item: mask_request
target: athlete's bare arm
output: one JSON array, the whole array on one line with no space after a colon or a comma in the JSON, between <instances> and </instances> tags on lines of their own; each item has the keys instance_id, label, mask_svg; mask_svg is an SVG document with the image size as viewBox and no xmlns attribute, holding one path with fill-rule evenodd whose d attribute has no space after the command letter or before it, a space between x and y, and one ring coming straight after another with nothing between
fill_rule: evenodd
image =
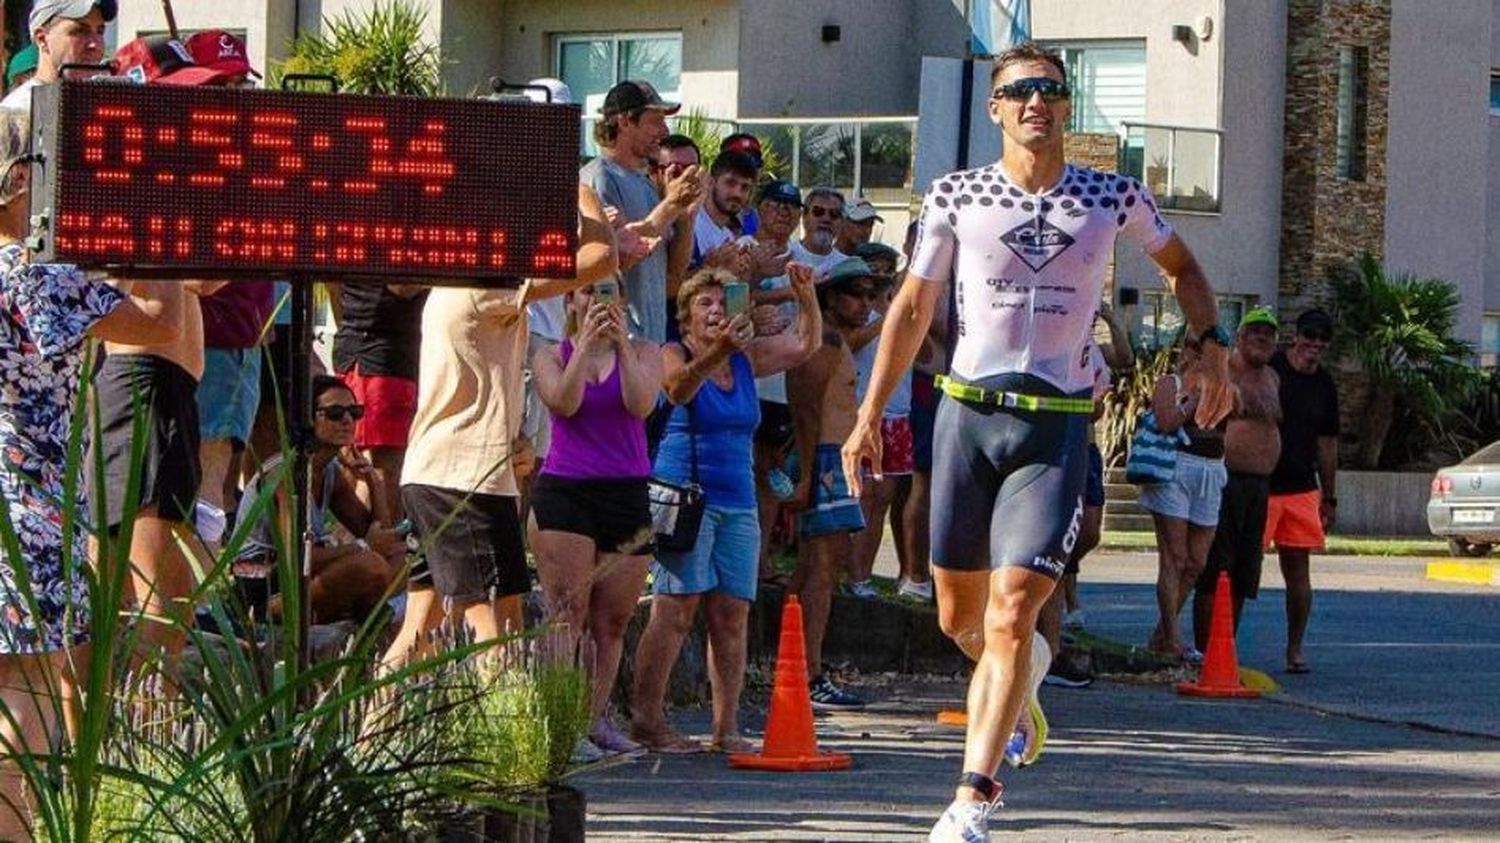
<instances>
[{"instance_id":1,"label":"athlete's bare arm","mask_svg":"<svg viewBox=\"0 0 1500 843\"><path fill-rule=\"evenodd\" d=\"M1173 234L1166 244L1151 256L1162 271L1164 279L1176 298L1188 324L1191 335L1196 337L1217 323L1218 308L1214 292L1195 257L1179 236ZM1234 406L1233 387L1229 377L1228 364L1229 350L1215 342L1204 342L1200 368L1202 373L1202 389L1196 415L1196 424L1205 429L1211 428L1228 415Z\"/></svg>"},{"instance_id":2,"label":"athlete's bare arm","mask_svg":"<svg viewBox=\"0 0 1500 843\"><path fill-rule=\"evenodd\" d=\"M881 463L880 424L883 412L901 377L906 376L929 329L939 299L945 294L948 284L936 282L908 272L886 315L866 397L859 409L855 426L842 450L843 467L853 497L859 497L861 490L861 464L868 463L877 474Z\"/></svg>"}]
</instances>

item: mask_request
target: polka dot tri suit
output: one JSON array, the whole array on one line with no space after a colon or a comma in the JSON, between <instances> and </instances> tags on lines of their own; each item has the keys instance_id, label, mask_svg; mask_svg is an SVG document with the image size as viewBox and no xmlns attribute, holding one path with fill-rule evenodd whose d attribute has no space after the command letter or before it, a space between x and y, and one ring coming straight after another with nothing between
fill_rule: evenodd
<instances>
[{"instance_id":1,"label":"polka dot tri suit","mask_svg":"<svg viewBox=\"0 0 1500 843\"><path fill-rule=\"evenodd\" d=\"M932 484L932 543L934 564L952 570L985 570L1004 565L1021 566L1054 578L1059 577L1078 535L1086 477L1088 413L1048 409L1048 399L1090 397L1095 377L1088 350L1096 311L1117 238L1123 234L1151 255L1165 247L1174 232L1159 214L1149 193L1135 179L1069 165L1052 189L1032 195L1007 179L999 163L981 169L952 173L935 181L924 200L910 272L937 284L954 278L958 328L950 376L955 384L988 391L983 401L959 394L941 404L936 422ZM1003 406L992 395L998 391L1027 396Z\"/></svg>"}]
</instances>

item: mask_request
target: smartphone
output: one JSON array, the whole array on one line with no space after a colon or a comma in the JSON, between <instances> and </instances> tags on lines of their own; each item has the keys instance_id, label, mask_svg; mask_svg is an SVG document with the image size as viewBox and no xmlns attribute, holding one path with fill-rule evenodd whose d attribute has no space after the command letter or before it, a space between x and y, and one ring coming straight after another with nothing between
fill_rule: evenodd
<instances>
[{"instance_id":1,"label":"smartphone","mask_svg":"<svg viewBox=\"0 0 1500 843\"><path fill-rule=\"evenodd\" d=\"M747 312L749 308L749 291L747 283L735 281L724 284L723 288L725 308L725 312L731 317Z\"/></svg>"},{"instance_id":2,"label":"smartphone","mask_svg":"<svg viewBox=\"0 0 1500 843\"><path fill-rule=\"evenodd\" d=\"M597 282L593 285L593 294L595 302L608 305L616 303L619 299L619 285L618 281L611 279Z\"/></svg>"}]
</instances>

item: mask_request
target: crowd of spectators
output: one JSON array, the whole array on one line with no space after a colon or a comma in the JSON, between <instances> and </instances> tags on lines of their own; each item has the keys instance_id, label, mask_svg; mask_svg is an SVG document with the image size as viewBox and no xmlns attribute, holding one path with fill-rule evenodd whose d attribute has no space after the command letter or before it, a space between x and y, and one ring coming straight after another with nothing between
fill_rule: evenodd
<instances>
[{"instance_id":1,"label":"crowd of spectators","mask_svg":"<svg viewBox=\"0 0 1500 843\"><path fill-rule=\"evenodd\" d=\"M578 274L499 289L353 284L330 287L336 323L331 370L314 379L312 608L316 621L364 618L388 601L404 612L382 667L399 665L445 625L481 641L522 629L533 558L545 613L583 649L594 683L588 753L691 752L704 748L669 725L664 708L669 675L701 605L707 626L715 750L748 750L738 725L749 610L764 585L789 589L804 605L809 698L817 709L859 709L865 700L824 671L821 651L834 591L876 598L872 570L889 521L900 565L897 596L929 603L928 530L933 421L951 321L942 312L884 413L881 456L853 498L838 453L868 387L885 317L915 232L900 251L876 238L884 219L871 201L822 186L806 192L765 172L759 140L745 133L725 137L712 158L666 122L679 109L642 81L626 81L609 90L593 130L602 153L580 169ZM1 568L6 609L0 643L6 676L87 637L77 581L58 582L61 554L45 503L12 478L23 474L44 489L61 488L62 449L90 335L106 342L94 389L102 422L96 448L106 472L94 490L116 531L128 498L139 498L130 547L136 598L146 610L190 621L194 578L234 521L256 520L230 564L249 605L275 620L276 531L286 531L286 501L252 507L265 480L284 476L274 409L285 399L289 363L283 289L272 282L115 283L89 280L70 268L29 264L24 240L29 91L68 64L103 61L101 34L114 2L37 2L30 24L35 46L12 60L0 129L0 259L9 318L0 348L8 381L38 366L46 381L8 394L6 411L35 421L0 425L7 452L27 455L6 470L4 491L27 550L30 582L46 590L36 614L20 606L10 564ZM1175 374L1156 388L1155 414L1166 430L1187 430L1180 482L1147 491L1163 553L1155 649L1186 652L1175 621L1206 558L1220 506L1200 490L1225 485L1224 431L1192 428L1194 390ZM121 46L113 71L149 83L251 85L255 75L233 35L212 31L181 44L159 35ZM656 549L649 485L652 478L701 488L705 513L690 550ZM627 624L644 590L652 605L636 651L627 727L616 725L610 710ZM1097 391L1129 356L1117 320L1103 312L1113 339L1094 349ZM1069 573L1098 538L1103 471L1095 448L1094 486ZM1076 600L1065 586L1040 623L1055 653L1058 628ZM138 406L150 407L141 471L131 471ZM552 102L572 101L565 84L537 79ZM166 632L150 643L170 651L182 641ZM33 742L48 724L19 724ZM795 549L791 576L777 565Z\"/></svg>"}]
</instances>

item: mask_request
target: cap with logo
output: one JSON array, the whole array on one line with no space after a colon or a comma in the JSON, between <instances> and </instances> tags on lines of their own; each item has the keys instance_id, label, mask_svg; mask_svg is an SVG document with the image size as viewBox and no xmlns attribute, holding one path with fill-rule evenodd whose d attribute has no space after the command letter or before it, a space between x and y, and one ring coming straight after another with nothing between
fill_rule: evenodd
<instances>
[{"instance_id":1,"label":"cap with logo","mask_svg":"<svg viewBox=\"0 0 1500 843\"><path fill-rule=\"evenodd\" d=\"M800 189L790 181L782 180L773 180L766 183L760 187L757 196L757 202L768 200L801 207L803 203Z\"/></svg>"},{"instance_id":2,"label":"cap with logo","mask_svg":"<svg viewBox=\"0 0 1500 843\"><path fill-rule=\"evenodd\" d=\"M83 19L96 7L100 10L104 21L109 22L115 20L117 13L117 0L35 0L28 18L28 25L31 33L44 28L56 17L75 19Z\"/></svg>"},{"instance_id":3,"label":"cap with logo","mask_svg":"<svg viewBox=\"0 0 1500 843\"><path fill-rule=\"evenodd\" d=\"M253 68L249 62L245 45L237 36L223 30L213 29L198 32L189 38L185 44L195 64L234 77L254 76L258 78L262 75Z\"/></svg>"},{"instance_id":4,"label":"cap with logo","mask_svg":"<svg viewBox=\"0 0 1500 843\"><path fill-rule=\"evenodd\" d=\"M38 60L38 48L32 42L12 56L6 69L5 78L7 87L15 85L18 78L26 74L36 72Z\"/></svg>"},{"instance_id":5,"label":"cap with logo","mask_svg":"<svg viewBox=\"0 0 1500 843\"><path fill-rule=\"evenodd\" d=\"M601 111L602 115L609 116L645 109L660 111L668 115L675 114L682 106L678 103L669 103L663 100L660 95L650 83L642 80L627 80L616 85L607 92Z\"/></svg>"},{"instance_id":6,"label":"cap with logo","mask_svg":"<svg viewBox=\"0 0 1500 843\"><path fill-rule=\"evenodd\" d=\"M859 198L847 208L844 215L845 219L854 222L865 222L873 220L884 221L871 202L867 199Z\"/></svg>"},{"instance_id":7,"label":"cap with logo","mask_svg":"<svg viewBox=\"0 0 1500 843\"><path fill-rule=\"evenodd\" d=\"M1242 318L1238 327L1242 330L1253 325L1267 325L1274 329L1279 329L1279 320L1271 309L1263 307L1257 307L1246 312Z\"/></svg>"},{"instance_id":8,"label":"cap with logo","mask_svg":"<svg viewBox=\"0 0 1500 843\"><path fill-rule=\"evenodd\" d=\"M198 66L187 49L181 42L166 35L155 35L138 38L123 45L118 49L113 60L114 71L116 75L137 83L155 83L187 86L221 84L233 78L230 74L212 68Z\"/></svg>"}]
</instances>

